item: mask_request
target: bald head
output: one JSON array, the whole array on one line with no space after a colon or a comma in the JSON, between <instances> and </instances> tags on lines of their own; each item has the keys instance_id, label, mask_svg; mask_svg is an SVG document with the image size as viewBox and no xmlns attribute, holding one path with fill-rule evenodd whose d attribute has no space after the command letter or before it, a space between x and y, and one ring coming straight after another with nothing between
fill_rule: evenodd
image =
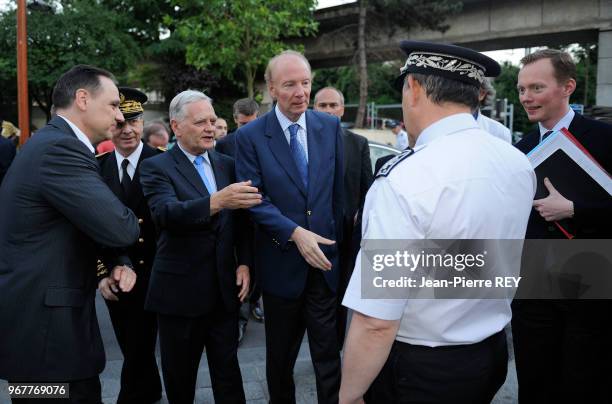
<instances>
[{"instance_id":1,"label":"bald head","mask_svg":"<svg viewBox=\"0 0 612 404\"><path fill-rule=\"evenodd\" d=\"M286 50L275 56L269 61L264 74L265 80L268 85L274 78L274 72L278 70L278 66L280 65L299 63L301 62L307 69L311 76L311 69L310 65L308 61L301 53L291 50Z\"/></svg>"},{"instance_id":2,"label":"bald head","mask_svg":"<svg viewBox=\"0 0 612 404\"><path fill-rule=\"evenodd\" d=\"M277 103L278 108L283 115L293 122L297 122L300 117L306 110L309 103L311 88L312 75L309 63L304 56L294 51L285 51L271 59L265 73L268 90L271 96Z\"/></svg>"},{"instance_id":3,"label":"bald head","mask_svg":"<svg viewBox=\"0 0 612 404\"><path fill-rule=\"evenodd\" d=\"M338 117L338 118L342 118L344 111L344 97L340 91L333 87L325 87L318 91L315 96L314 103L314 109L318 111L325 112Z\"/></svg>"}]
</instances>

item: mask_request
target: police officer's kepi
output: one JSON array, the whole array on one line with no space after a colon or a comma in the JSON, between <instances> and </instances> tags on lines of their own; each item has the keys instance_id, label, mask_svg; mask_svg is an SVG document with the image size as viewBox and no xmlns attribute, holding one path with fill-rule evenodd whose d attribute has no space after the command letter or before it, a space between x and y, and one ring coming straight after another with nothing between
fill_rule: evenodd
<instances>
[{"instance_id":1,"label":"police officer's kepi","mask_svg":"<svg viewBox=\"0 0 612 404\"><path fill-rule=\"evenodd\" d=\"M480 87L486 77L495 77L499 75L501 70L500 65L494 60L474 50L453 45L414 41L402 41L399 46L408 56L405 64L400 70L400 75L395 82L395 86L401 91L407 73L418 73L428 75L436 75Z\"/></svg>"},{"instance_id":2,"label":"police officer's kepi","mask_svg":"<svg viewBox=\"0 0 612 404\"><path fill-rule=\"evenodd\" d=\"M126 120L132 120L140 117L143 115L144 111L142 104L147 103L148 97L144 93L136 89L127 87L119 87L120 99L120 103L119 108Z\"/></svg>"}]
</instances>

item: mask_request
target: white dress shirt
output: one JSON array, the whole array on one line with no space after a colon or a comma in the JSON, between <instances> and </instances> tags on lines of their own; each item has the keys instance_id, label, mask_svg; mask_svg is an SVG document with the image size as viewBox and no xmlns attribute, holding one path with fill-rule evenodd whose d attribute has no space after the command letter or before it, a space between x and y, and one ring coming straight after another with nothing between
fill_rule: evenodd
<instances>
[{"instance_id":1,"label":"white dress shirt","mask_svg":"<svg viewBox=\"0 0 612 404\"><path fill-rule=\"evenodd\" d=\"M283 114L280 110L277 103L275 109L275 113L279 123L284 133L287 140L288 144L290 144L290 137L289 126L294 124L298 124L299 128L297 134L297 138L303 149L305 153L306 161L309 162L308 154L307 129L306 125L305 112L300 116L296 122L292 121Z\"/></svg>"},{"instance_id":2,"label":"white dress shirt","mask_svg":"<svg viewBox=\"0 0 612 404\"><path fill-rule=\"evenodd\" d=\"M94 154L95 154L95 150L91 142L87 136L73 123L70 120L63 116L58 114L57 116L58 116L65 120L71 128L75 134L78 139Z\"/></svg>"},{"instance_id":3,"label":"white dress shirt","mask_svg":"<svg viewBox=\"0 0 612 404\"><path fill-rule=\"evenodd\" d=\"M119 182L121 182L123 178L123 174L122 165L123 160L127 158L128 160L127 172L131 179L135 178L134 177L135 171L143 148L143 144L141 141L135 151L131 153L128 157L125 157L118 152L116 148L114 151L119 175Z\"/></svg>"},{"instance_id":4,"label":"white dress shirt","mask_svg":"<svg viewBox=\"0 0 612 404\"><path fill-rule=\"evenodd\" d=\"M480 128L494 136L508 143L512 144L512 137L511 133L509 129L499 122L484 115L479 111L478 116L476 120Z\"/></svg>"},{"instance_id":5,"label":"white dress shirt","mask_svg":"<svg viewBox=\"0 0 612 404\"><path fill-rule=\"evenodd\" d=\"M209 156L207 151L200 155L204 158L204 165L203 163L205 173L207 178L209 182L213 188L212 192L217 192L217 186L213 169L210 161ZM194 166L195 169L195 165L194 162L197 156L187 152L184 148L183 149L178 141L176 144Z\"/></svg>"},{"instance_id":6,"label":"white dress shirt","mask_svg":"<svg viewBox=\"0 0 612 404\"><path fill-rule=\"evenodd\" d=\"M404 150L409 145L407 132L403 130L399 130L401 131L397 134L396 144L396 148L400 150Z\"/></svg>"},{"instance_id":7,"label":"white dress shirt","mask_svg":"<svg viewBox=\"0 0 612 404\"><path fill-rule=\"evenodd\" d=\"M539 121L538 123L540 134L540 142L544 134L550 130L553 131L558 131L563 128L568 129L575 115L574 109L568 107L568 111L552 128L548 129L543 126Z\"/></svg>"},{"instance_id":8,"label":"white dress shirt","mask_svg":"<svg viewBox=\"0 0 612 404\"><path fill-rule=\"evenodd\" d=\"M536 185L536 178L531 165L523 153L480 129L471 114L463 113L450 116L436 122L425 129L417 139L414 153L396 165L386 177L380 177L375 180L367 195L364 208L362 231L364 240L389 239L399 240L440 239L520 239L524 238ZM362 299L361 294L361 250L342 304L371 317L388 320L402 320L396 339L402 342L433 347L437 346L476 343L502 330L511 319L510 299Z\"/></svg>"}]
</instances>

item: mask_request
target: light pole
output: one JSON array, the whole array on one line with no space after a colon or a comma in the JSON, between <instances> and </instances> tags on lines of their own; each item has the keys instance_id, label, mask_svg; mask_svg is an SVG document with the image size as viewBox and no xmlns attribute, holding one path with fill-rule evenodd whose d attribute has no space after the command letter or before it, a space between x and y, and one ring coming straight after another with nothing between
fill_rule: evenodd
<instances>
[{"instance_id":1,"label":"light pole","mask_svg":"<svg viewBox=\"0 0 612 404\"><path fill-rule=\"evenodd\" d=\"M29 107L27 66L27 39L26 18L27 20L26 0L18 0L17 17L17 73L18 107L18 125L20 129L20 138L19 143L21 147L28 139L30 134L29 121Z\"/></svg>"}]
</instances>

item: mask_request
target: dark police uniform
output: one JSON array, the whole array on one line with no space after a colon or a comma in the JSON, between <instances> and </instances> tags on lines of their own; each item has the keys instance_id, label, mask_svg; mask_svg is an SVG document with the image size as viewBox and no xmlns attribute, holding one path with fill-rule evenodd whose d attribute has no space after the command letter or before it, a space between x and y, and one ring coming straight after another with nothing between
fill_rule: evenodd
<instances>
[{"instance_id":1,"label":"dark police uniform","mask_svg":"<svg viewBox=\"0 0 612 404\"><path fill-rule=\"evenodd\" d=\"M122 156L115 151L102 154L97 156L103 179L119 199L137 215L141 233L136 243L124 249L112 251L104 254L103 263L98 264L98 276L99 280L108 275L108 270L117 265L127 265L132 267L138 276L133 290L129 293L118 293L118 301L105 300L119 345L124 357L124 361L121 376L121 388L117 403L151 403L161 399L161 384L155 356L155 349L157 334L157 323L155 314L144 310L144 303L148 287L151 270L156 250L156 231L140 182L139 166L142 160L161 154L161 150L152 148L142 143L128 158L137 163L127 187L123 187L121 181L120 170ZM121 101L120 108L127 120L140 118L143 112L142 103L146 101L146 96L137 90L120 87Z\"/></svg>"}]
</instances>

